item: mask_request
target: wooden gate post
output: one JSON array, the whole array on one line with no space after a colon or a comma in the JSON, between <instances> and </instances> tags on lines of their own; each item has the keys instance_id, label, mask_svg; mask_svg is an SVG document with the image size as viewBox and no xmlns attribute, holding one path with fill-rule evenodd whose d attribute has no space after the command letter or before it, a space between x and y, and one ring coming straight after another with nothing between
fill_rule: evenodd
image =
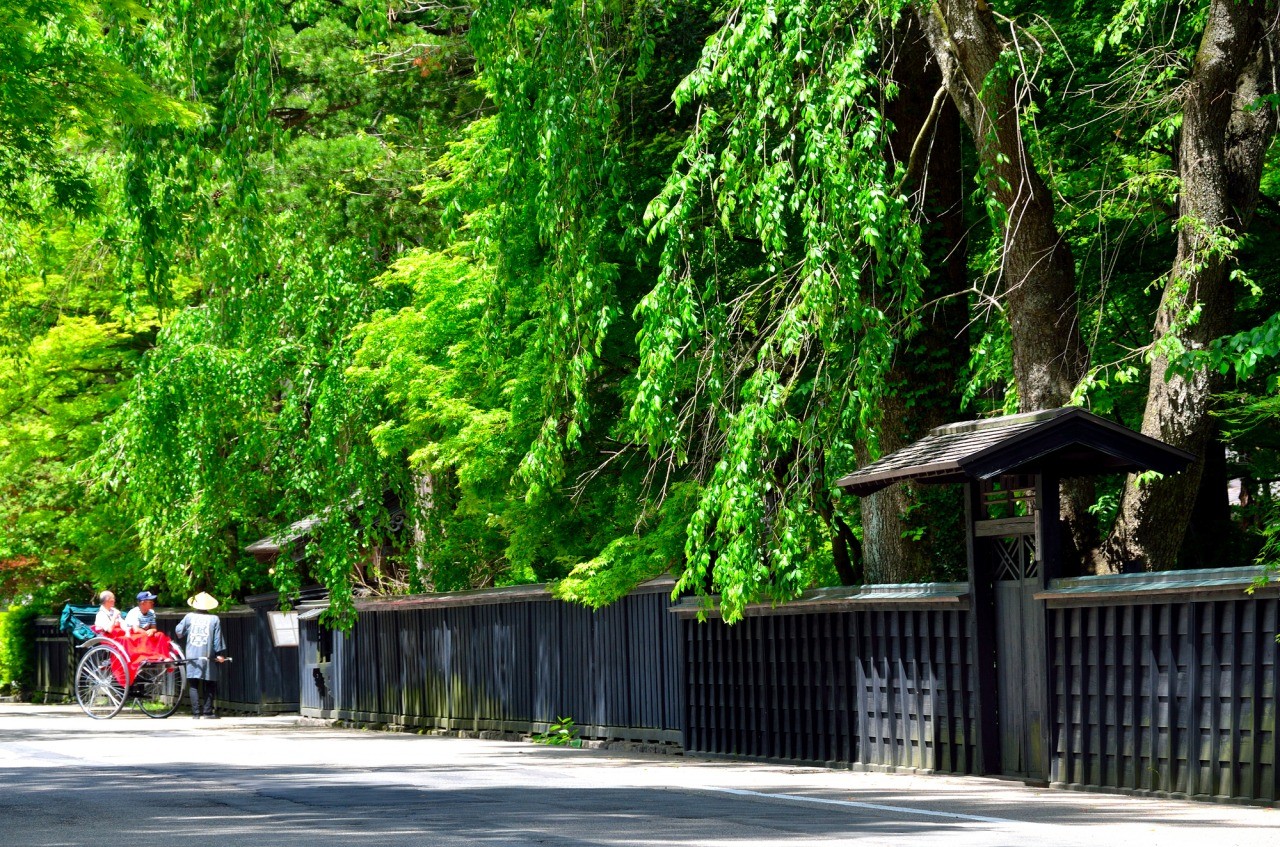
<instances>
[{"instance_id":1,"label":"wooden gate post","mask_svg":"<svg viewBox=\"0 0 1280 847\"><path fill-rule=\"evenodd\" d=\"M1001 753L997 711L998 701L996 666L996 623L994 586L979 550L975 522L981 514L980 483L964 482L964 493L966 529L966 549L971 600L969 615L969 639L974 680L974 723L977 735L974 746L979 774L996 774L1001 772Z\"/></svg>"},{"instance_id":2,"label":"wooden gate post","mask_svg":"<svg viewBox=\"0 0 1280 847\"><path fill-rule=\"evenodd\" d=\"M1060 479L1056 474L1036 474L1036 549L1041 561L1039 584L1039 591L1047 590L1052 581L1063 576L1062 531L1060 496ZM1042 764L1047 779L1053 782L1057 756L1057 703L1054 696L1053 663L1054 636L1052 616L1046 604L1042 599L1039 603L1044 623L1044 646L1042 658L1045 712L1041 735L1045 760Z\"/></svg>"}]
</instances>

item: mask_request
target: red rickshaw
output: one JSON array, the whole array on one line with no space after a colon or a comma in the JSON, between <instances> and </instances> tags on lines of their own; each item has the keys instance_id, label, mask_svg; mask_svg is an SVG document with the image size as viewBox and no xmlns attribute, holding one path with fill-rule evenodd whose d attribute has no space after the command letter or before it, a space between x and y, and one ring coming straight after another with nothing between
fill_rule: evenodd
<instances>
[{"instance_id":1,"label":"red rickshaw","mask_svg":"<svg viewBox=\"0 0 1280 847\"><path fill-rule=\"evenodd\" d=\"M174 713L182 701L186 686L188 661L179 647L162 634L126 633L118 628L110 633L103 633L90 624L97 610L97 606L73 606L69 604L63 610L61 626L83 654L77 662L74 681L77 702L88 716L97 719L114 718L131 699L136 707L151 718L164 718Z\"/></svg>"}]
</instances>

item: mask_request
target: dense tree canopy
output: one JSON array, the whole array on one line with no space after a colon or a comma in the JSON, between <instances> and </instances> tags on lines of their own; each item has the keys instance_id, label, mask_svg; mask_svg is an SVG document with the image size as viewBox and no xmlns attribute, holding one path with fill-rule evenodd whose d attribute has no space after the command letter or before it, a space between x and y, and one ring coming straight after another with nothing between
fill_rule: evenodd
<instances>
[{"instance_id":1,"label":"dense tree canopy","mask_svg":"<svg viewBox=\"0 0 1280 847\"><path fill-rule=\"evenodd\" d=\"M1280 562L1280 296L1273 245L1280 225L1280 166L1275 149L1280 12L1273 0L1088 0L1066 5L1014 0L801 0L546 2L395 0L90 3L71 0L0 11L0 597L52 602L105 587L283 593L315 580L334 590L333 620L350 620L352 591L398 592L555 580L562 596L597 606L663 572L734 619L750 601L786 601L812 585L952 579L964 570L956 491L901 485L857 503L834 489L839 476L951 419L1079 403L1198 455L1184 475L1064 483L1063 513L1081 572ZM259 563L243 547L309 515L304 556Z\"/></svg>"}]
</instances>

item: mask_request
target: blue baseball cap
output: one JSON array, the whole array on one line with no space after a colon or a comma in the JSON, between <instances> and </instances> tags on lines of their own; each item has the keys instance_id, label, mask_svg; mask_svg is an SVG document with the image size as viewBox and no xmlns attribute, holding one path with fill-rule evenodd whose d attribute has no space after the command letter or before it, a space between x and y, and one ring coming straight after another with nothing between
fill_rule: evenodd
<instances>
[{"instance_id":1,"label":"blue baseball cap","mask_svg":"<svg viewBox=\"0 0 1280 847\"><path fill-rule=\"evenodd\" d=\"M149 591L144 591L137 594L136 597L137 601L140 602L149 600L154 601L158 599L157 595Z\"/></svg>"}]
</instances>

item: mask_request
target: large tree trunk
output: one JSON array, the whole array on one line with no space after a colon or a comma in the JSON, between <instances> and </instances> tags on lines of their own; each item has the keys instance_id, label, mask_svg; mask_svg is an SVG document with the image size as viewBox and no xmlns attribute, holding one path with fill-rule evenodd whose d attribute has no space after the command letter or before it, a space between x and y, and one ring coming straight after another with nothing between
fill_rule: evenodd
<instances>
[{"instance_id":1,"label":"large tree trunk","mask_svg":"<svg viewBox=\"0 0 1280 847\"><path fill-rule=\"evenodd\" d=\"M949 93L973 136L986 177L987 189L1005 211L1000 296L1007 305L1012 337L1014 374L1022 410L1028 411L1064 405L1085 373L1088 359L1079 334L1074 262L1069 247L1056 227L1054 200L1026 147L1020 125L1020 107L1014 81L992 72L1008 46L997 29L990 7L979 0L940 0L918 6L918 17L941 68Z\"/></svg>"},{"instance_id":2,"label":"large tree trunk","mask_svg":"<svg viewBox=\"0 0 1280 847\"><path fill-rule=\"evenodd\" d=\"M890 452L923 435L928 429L953 419L959 410L955 362L967 356L965 291L967 287L960 118L953 104L935 96L944 82L923 33L914 18L904 18L895 33L893 77L901 92L886 110L895 128L890 138L890 154L908 169L905 189L914 195L921 216L923 244L930 272L923 284L925 301L932 303L919 333L899 349L887 380L891 385L880 410L878 431L882 452ZM865 578L869 582L913 582L933 580L940 553L933 538L913 530L932 527L937 516L929 514L915 485L894 485L861 500ZM863 465L872 458L863 450L858 458Z\"/></svg>"},{"instance_id":3,"label":"large tree trunk","mask_svg":"<svg viewBox=\"0 0 1280 847\"><path fill-rule=\"evenodd\" d=\"M1275 131L1274 109L1260 103L1258 98L1274 91L1275 3L1216 0L1210 6L1202 41L1183 96L1183 121L1179 152L1180 192L1177 255L1156 316L1149 391L1142 432L1201 456L1213 432L1208 407L1217 382L1203 370L1192 373L1169 373L1170 357L1181 348L1198 349L1229 330L1236 295L1230 276L1233 248L1229 240L1244 229L1256 205L1264 156ZM1186 472L1145 484L1132 476L1126 483L1119 517L1103 553L1114 569L1167 569L1174 566L1200 484L1203 464L1199 458Z\"/></svg>"},{"instance_id":4,"label":"large tree trunk","mask_svg":"<svg viewBox=\"0 0 1280 847\"><path fill-rule=\"evenodd\" d=\"M1054 199L1026 148L1021 128L1019 95L1014 80L993 72L1000 57L1009 47L997 27L990 7L980 0L938 0L917 5L917 15L938 61L952 99L972 134L986 177L987 189L1004 211L1002 263L999 295L1006 308L1011 329L1013 369L1022 412L1064 406L1087 371L1088 357L1080 335L1074 259L1055 222ZM1066 527L1063 541L1071 547L1069 560L1082 561L1084 552L1097 543L1096 521L1088 510L1095 498L1091 481L1073 479L1062 486L1061 511Z\"/></svg>"}]
</instances>

